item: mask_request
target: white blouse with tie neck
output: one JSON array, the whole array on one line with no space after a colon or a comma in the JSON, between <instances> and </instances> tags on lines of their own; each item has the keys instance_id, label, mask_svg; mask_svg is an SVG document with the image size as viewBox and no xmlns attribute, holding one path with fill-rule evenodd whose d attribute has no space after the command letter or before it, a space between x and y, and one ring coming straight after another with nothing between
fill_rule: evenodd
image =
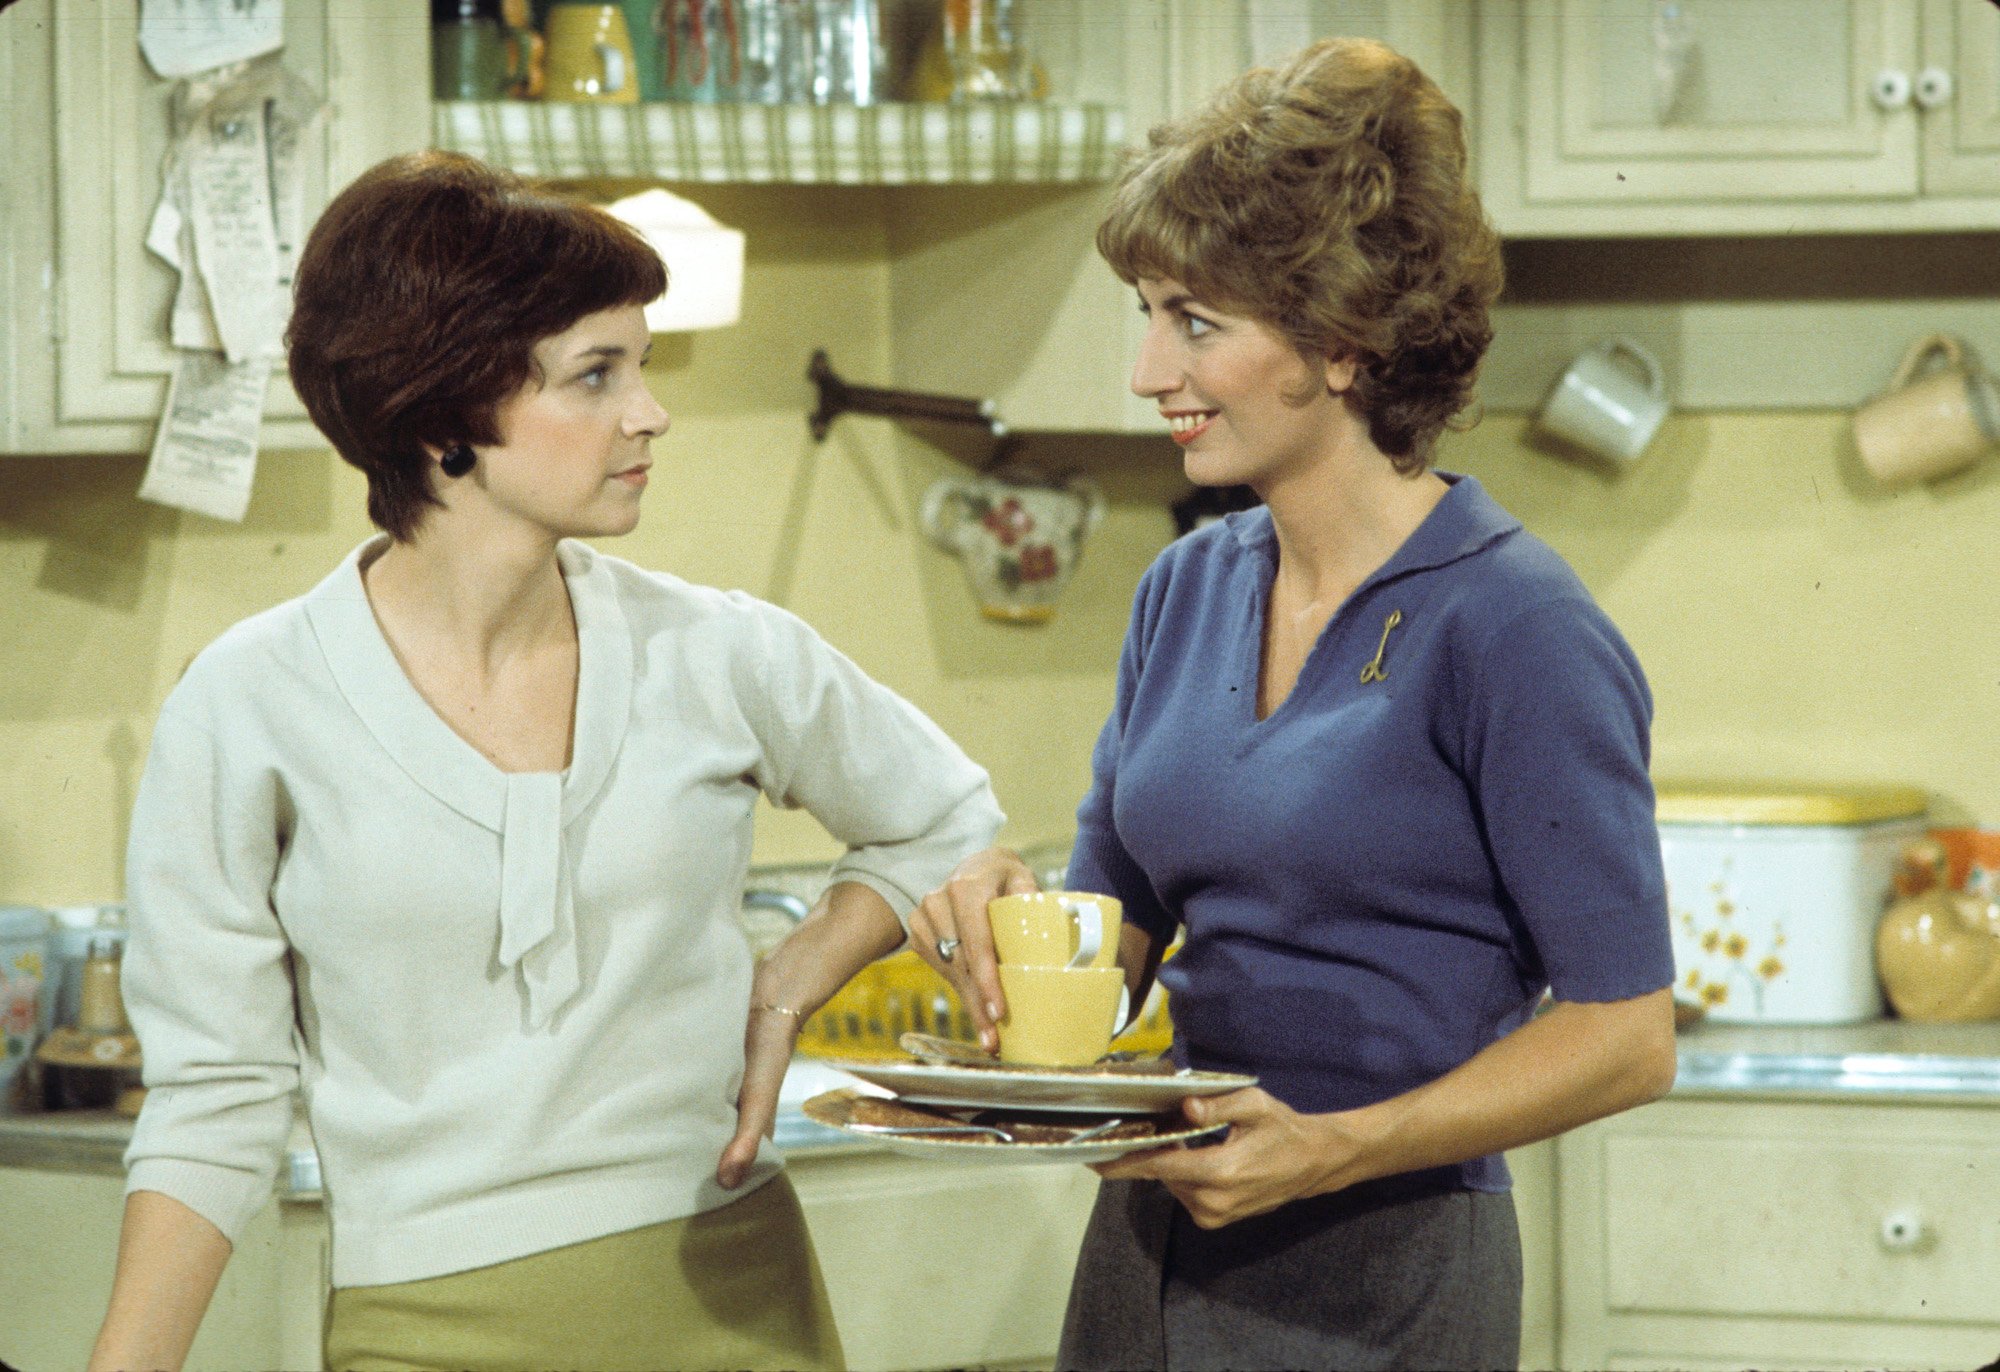
<instances>
[{"instance_id":1,"label":"white blouse with tie neck","mask_svg":"<svg viewBox=\"0 0 2000 1372\"><path fill-rule=\"evenodd\" d=\"M580 638L572 765L562 773L504 774L447 726L407 679L371 613L360 572L380 539L357 549L314 591L235 626L200 655L163 707L135 808L129 857L125 993L151 1089L127 1155L129 1188L169 1193L235 1237L269 1197L299 1090L317 1143L332 1225L334 1286L417 1281L699 1212L736 1199L713 1176L733 1129L752 961L737 919L757 794L809 809L847 849L831 879L864 881L903 916L964 857L991 842L1002 820L985 773L914 707L872 680L793 615L744 594L699 587L566 541L558 551ZM779 1161L767 1148L747 1185L775 1176Z\"/></svg>"}]
</instances>

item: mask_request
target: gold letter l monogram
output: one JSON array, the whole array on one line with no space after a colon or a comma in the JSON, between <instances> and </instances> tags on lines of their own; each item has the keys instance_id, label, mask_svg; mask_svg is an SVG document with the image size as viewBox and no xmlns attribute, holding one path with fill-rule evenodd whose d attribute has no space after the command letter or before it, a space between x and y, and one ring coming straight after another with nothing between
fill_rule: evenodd
<instances>
[{"instance_id":1,"label":"gold letter l monogram","mask_svg":"<svg viewBox=\"0 0 2000 1372\"><path fill-rule=\"evenodd\" d=\"M1388 639L1392 630L1399 625L1402 619L1402 612L1398 609L1391 612L1387 617L1377 651L1372 661L1363 668L1360 674L1360 683L1365 684L1385 680L1387 675L1382 665Z\"/></svg>"}]
</instances>

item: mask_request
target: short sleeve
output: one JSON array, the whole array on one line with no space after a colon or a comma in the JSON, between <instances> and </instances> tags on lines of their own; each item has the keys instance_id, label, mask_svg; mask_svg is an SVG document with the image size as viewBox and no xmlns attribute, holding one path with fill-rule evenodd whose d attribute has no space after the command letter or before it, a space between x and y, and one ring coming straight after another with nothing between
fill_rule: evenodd
<instances>
[{"instance_id":1,"label":"short sleeve","mask_svg":"<svg viewBox=\"0 0 2000 1372\"><path fill-rule=\"evenodd\" d=\"M1467 767L1498 874L1556 997L1565 1001L1605 1001L1632 998L1672 984L1673 965L1653 789L1648 773L1652 700L1639 663L1610 620L1586 598L1561 598L1521 612L1497 631L1478 659L1468 714Z\"/></svg>"},{"instance_id":2,"label":"short sleeve","mask_svg":"<svg viewBox=\"0 0 2000 1372\"><path fill-rule=\"evenodd\" d=\"M1091 763L1091 784L1077 811L1075 837L1066 878L1069 889L1113 895L1122 902L1124 922L1143 928L1163 945L1171 939L1180 921L1159 899L1153 885L1120 838L1116 828L1117 775L1126 723L1140 682L1159 584L1165 579L1158 562L1141 578L1119 660L1113 707L1094 745Z\"/></svg>"}]
</instances>

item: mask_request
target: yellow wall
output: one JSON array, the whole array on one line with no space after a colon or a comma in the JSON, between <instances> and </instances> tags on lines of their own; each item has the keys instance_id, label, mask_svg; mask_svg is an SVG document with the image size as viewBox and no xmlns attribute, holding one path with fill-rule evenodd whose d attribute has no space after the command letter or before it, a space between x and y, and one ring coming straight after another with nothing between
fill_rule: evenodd
<instances>
[{"instance_id":1,"label":"yellow wall","mask_svg":"<svg viewBox=\"0 0 2000 1372\"><path fill-rule=\"evenodd\" d=\"M1882 496L1860 478L1838 414L1678 416L1635 470L1613 477L1535 448L1518 417L1498 416L1447 446L1445 464L1472 472L1573 562L1635 644L1657 692L1657 774L1911 781L1932 789L1945 819L2000 822L2000 660L1986 575L2000 537L2000 463L1936 489ZM640 563L765 596L800 613L881 679L919 703L993 772L1018 845L1062 839L1085 778L1134 581L1172 531L1164 506L1178 490L1175 454L1164 438L1043 447L1029 456L1083 466L1114 501L1053 626L1022 630L979 620L957 566L916 532L913 510L930 481L958 469L938 451L881 419L845 417L819 448L806 435L806 356L817 343L857 382L887 371L888 260L880 197L860 191L733 188L699 193L715 214L749 231L751 266L740 327L660 342L651 375L673 415L640 531L615 548ZM235 619L306 589L367 532L357 475L324 452L266 456L247 521L234 527L136 502L140 458L0 459L0 900L58 904L118 898L124 823L153 715L187 658ZM831 856L831 843L801 814L766 815L757 860L802 862Z\"/></svg>"},{"instance_id":2,"label":"yellow wall","mask_svg":"<svg viewBox=\"0 0 2000 1372\"><path fill-rule=\"evenodd\" d=\"M1631 641L1650 677L1656 703L1654 774L1661 780L1730 777L1770 780L1906 782L1928 788L1939 821L2000 823L2000 641L1991 573L2000 541L2000 459L1935 487L1883 493L1860 471L1843 413L1691 414L1670 419L1641 463L1621 476L1577 466L1539 448L1518 416L1498 416L1454 442L1449 460L1479 476L1498 498L1567 557Z\"/></svg>"}]
</instances>

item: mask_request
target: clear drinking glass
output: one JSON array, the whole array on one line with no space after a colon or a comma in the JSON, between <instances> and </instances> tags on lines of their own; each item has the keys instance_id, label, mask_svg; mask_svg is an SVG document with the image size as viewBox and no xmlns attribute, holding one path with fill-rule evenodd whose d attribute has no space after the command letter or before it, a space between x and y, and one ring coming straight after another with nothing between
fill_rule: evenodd
<instances>
[{"instance_id":1,"label":"clear drinking glass","mask_svg":"<svg viewBox=\"0 0 2000 1372\"><path fill-rule=\"evenodd\" d=\"M884 97L886 62L879 0L814 0L814 61L813 98L816 103L873 104Z\"/></svg>"},{"instance_id":2,"label":"clear drinking glass","mask_svg":"<svg viewBox=\"0 0 2000 1372\"><path fill-rule=\"evenodd\" d=\"M738 98L746 101L775 104L802 103L811 99L813 63L812 26L809 0L739 0L739 44L741 67Z\"/></svg>"},{"instance_id":3,"label":"clear drinking glass","mask_svg":"<svg viewBox=\"0 0 2000 1372\"><path fill-rule=\"evenodd\" d=\"M886 60L879 0L738 0L742 72L738 98L768 103L872 104L885 98Z\"/></svg>"},{"instance_id":4,"label":"clear drinking glass","mask_svg":"<svg viewBox=\"0 0 2000 1372\"><path fill-rule=\"evenodd\" d=\"M951 100L1020 100L1029 96L1023 82L1024 64L1014 0L942 0L944 50L951 74Z\"/></svg>"}]
</instances>

